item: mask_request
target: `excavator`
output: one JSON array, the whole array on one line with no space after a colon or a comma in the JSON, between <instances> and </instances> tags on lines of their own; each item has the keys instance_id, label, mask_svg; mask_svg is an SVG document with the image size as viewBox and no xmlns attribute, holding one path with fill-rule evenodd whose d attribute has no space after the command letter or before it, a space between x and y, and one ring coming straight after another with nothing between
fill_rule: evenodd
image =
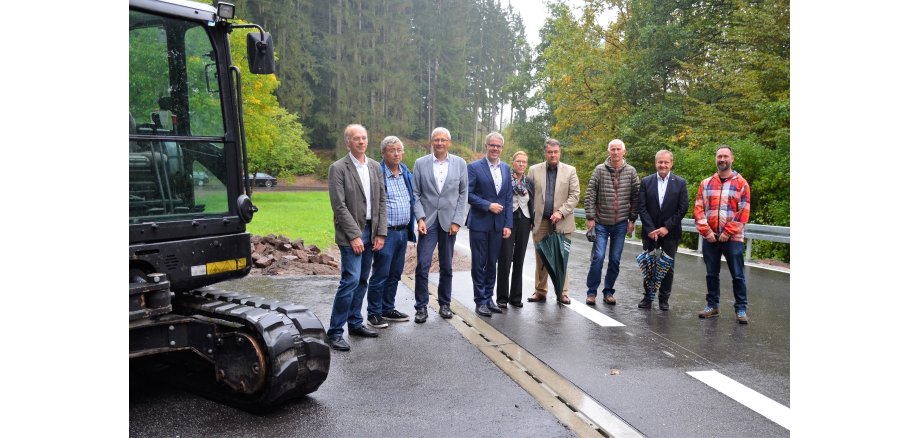
<instances>
[{"instance_id":1,"label":"excavator","mask_svg":"<svg viewBox=\"0 0 920 438\"><path fill-rule=\"evenodd\" d=\"M132 375L168 376L184 388L229 405L251 411L264 411L316 391L326 379L331 361L323 325L309 308L303 305L218 289L219 283L247 276L251 268L251 243L246 227L258 210L252 203L242 106L242 70L231 60L230 33L246 29L246 59L251 74L274 73L273 38L258 25L234 22L235 5L218 1L216 6L184 0L129 0L129 368Z\"/></svg>"}]
</instances>

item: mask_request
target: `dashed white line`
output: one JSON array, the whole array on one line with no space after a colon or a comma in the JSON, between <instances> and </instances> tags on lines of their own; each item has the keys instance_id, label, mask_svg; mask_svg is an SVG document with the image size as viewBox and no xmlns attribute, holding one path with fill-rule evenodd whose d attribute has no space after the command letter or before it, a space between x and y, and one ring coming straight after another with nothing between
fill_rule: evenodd
<instances>
[{"instance_id":1,"label":"dashed white line","mask_svg":"<svg viewBox=\"0 0 920 438\"><path fill-rule=\"evenodd\" d=\"M603 327L621 327L625 325L611 318L604 314L593 309L579 301L572 299L570 304L566 306L590 320Z\"/></svg>"},{"instance_id":2,"label":"dashed white line","mask_svg":"<svg viewBox=\"0 0 920 438\"><path fill-rule=\"evenodd\" d=\"M675 358L675 355L667 351L662 350L663 353L668 356L672 358Z\"/></svg>"},{"instance_id":3,"label":"dashed white line","mask_svg":"<svg viewBox=\"0 0 920 438\"><path fill-rule=\"evenodd\" d=\"M761 415L785 428L790 430L791 420L791 413L790 408L783 405L714 370L704 371L686 372L688 374L738 402Z\"/></svg>"}]
</instances>

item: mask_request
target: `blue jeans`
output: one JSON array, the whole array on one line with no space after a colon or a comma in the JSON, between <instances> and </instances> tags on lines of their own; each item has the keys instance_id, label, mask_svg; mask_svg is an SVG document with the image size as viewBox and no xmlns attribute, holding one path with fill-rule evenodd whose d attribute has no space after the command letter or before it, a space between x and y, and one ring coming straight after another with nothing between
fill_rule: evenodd
<instances>
[{"instance_id":1,"label":"blue jeans","mask_svg":"<svg viewBox=\"0 0 920 438\"><path fill-rule=\"evenodd\" d=\"M329 328L327 332L328 337L341 336L344 332L343 327L347 320L349 328L356 328L363 325L361 309L368 286L368 280L373 256L372 245L369 226L365 226L362 232L362 239L365 249L361 254L355 254L350 245L346 246L339 245L341 256L341 279L334 299Z\"/></svg>"},{"instance_id":2,"label":"blue jeans","mask_svg":"<svg viewBox=\"0 0 920 438\"><path fill-rule=\"evenodd\" d=\"M367 315L381 315L385 312L395 309L395 298L399 282L403 272L409 229L397 230L389 229L387 235L384 246L381 250L374 253L373 258L372 273L367 294Z\"/></svg>"},{"instance_id":3,"label":"blue jeans","mask_svg":"<svg viewBox=\"0 0 920 438\"><path fill-rule=\"evenodd\" d=\"M747 295L746 280L744 274L744 242L722 242L710 243L704 240L702 249L704 261L707 273L706 277L707 289L706 301L708 306L718 309L720 298L720 281L719 277L721 264L721 256L725 257L732 279L732 283L735 300L734 311L746 310L747 304Z\"/></svg>"},{"instance_id":4,"label":"blue jeans","mask_svg":"<svg viewBox=\"0 0 920 438\"><path fill-rule=\"evenodd\" d=\"M438 250L440 274L438 288L438 302L442 305L449 305L451 301L452 279L452 262L453 252L456 235L449 235L448 231L442 230L437 219L432 224L427 224L427 234L419 233L417 245L417 261L415 287L416 310L421 309L428 305L429 300L428 277L433 258L433 252L436 245Z\"/></svg>"},{"instance_id":5,"label":"blue jeans","mask_svg":"<svg viewBox=\"0 0 920 438\"><path fill-rule=\"evenodd\" d=\"M608 266L604 281L604 287L603 292L605 297L615 293L613 286L618 276L621 256L625 240L627 228L627 221L625 220L613 225L606 225L595 223L596 238L592 248L592 255L590 267L587 277L587 296L596 296L598 287L600 283L601 272L609 239L611 242L610 246Z\"/></svg>"}]
</instances>

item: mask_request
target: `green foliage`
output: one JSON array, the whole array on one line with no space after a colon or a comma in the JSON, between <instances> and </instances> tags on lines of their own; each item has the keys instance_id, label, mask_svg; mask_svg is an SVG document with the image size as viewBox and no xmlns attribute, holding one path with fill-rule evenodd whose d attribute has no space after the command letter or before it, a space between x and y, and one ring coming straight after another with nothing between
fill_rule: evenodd
<instances>
[{"instance_id":1,"label":"green foliage","mask_svg":"<svg viewBox=\"0 0 920 438\"><path fill-rule=\"evenodd\" d=\"M294 175L312 173L320 161L310 149L304 137L304 130L297 117L280 106L274 93L280 84L276 75L253 75L248 72L246 56L246 32L237 32L231 33L230 40L235 64L242 66L243 114L245 122L250 171L268 171L282 178L289 178Z\"/></svg>"},{"instance_id":2,"label":"green foliage","mask_svg":"<svg viewBox=\"0 0 920 438\"><path fill-rule=\"evenodd\" d=\"M455 140L477 145L485 134L492 130L504 104L509 104L519 117L534 101L529 97L532 80L531 54L519 14L496 1L416 0L281 0L263 1L239 0L237 13L259 23L272 33L279 58L275 66L281 81L278 91L280 103L297 114L313 147L317 149L341 149L343 128L350 123L362 123L368 128L371 145L388 135L419 139L426 138L435 126L445 126L451 130Z\"/></svg>"},{"instance_id":3,"label":"green foliage","mask_svg":"<svg viewBox=\"0 0 920 438\"><path fill-rule=\"evenodd\" d=\"M250 233L260 235L273 234L277 235L282 234L291 238L303 238L305 244L313 244L320 248L325 248L334 243L334 235L333 216L328 192L274 192L258 191L253 193L253 202L259 209L251 223L247 225L247 229Z\"/></svg>"}]
</instances>

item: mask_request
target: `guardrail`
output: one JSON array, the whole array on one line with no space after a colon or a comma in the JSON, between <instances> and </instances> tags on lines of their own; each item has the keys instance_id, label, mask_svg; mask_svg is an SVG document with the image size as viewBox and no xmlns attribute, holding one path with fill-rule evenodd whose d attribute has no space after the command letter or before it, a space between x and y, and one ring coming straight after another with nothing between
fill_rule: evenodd
<instances>
[{"instance_id":1,"label":"guardrail","mask_svg":"<svg viewBox=\"0 0 920 438\"><path fill-rule=\"evenodd\" d=\"M747 223L745 226L745 237L746 243L745 260L751 260L752 249L754 240L762 240L791 244L790 227L777 226ZM690 218L683 218L681 224L681 228L683 232L698 233L694 220ZM581 208L575 208L575 217L585 219L585 211ZM700 235L698 241L697 251L701 253L703 239ZM635 237L635 230L632 235L626 237L636 240L642 240ZM636 224L641 226L641 219L637 219Z\"/></svg>"}]
</instances>

